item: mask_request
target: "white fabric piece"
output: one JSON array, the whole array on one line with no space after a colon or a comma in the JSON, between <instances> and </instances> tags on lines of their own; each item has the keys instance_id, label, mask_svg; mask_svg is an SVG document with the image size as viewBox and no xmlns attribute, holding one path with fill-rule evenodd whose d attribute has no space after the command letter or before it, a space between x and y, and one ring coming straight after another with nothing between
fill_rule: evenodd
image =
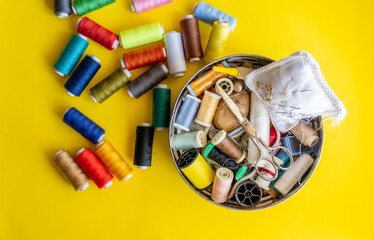
<instances>
[{"instance_id":1,"label":"white fabric piece","mask_svg":"<svg viewBox=\"0 0 374 240\"><path fill-rule=\"evenodd\" d=\"M315 117L323 115L336 118L339 121L343 120L347 113L343 103L337 97L328 85L323 76L316 60L308 53L304 51L300 51L280 60L256 70L247 75L245 83L261 100L265 106L275 127L283 133L293 128L302 118L311 117ZM264 87L268 84L273 84L274 90L270 104L266 99L267 92ZM258 87L258 82L262 87Z\"/></svg>"}]
</instances>

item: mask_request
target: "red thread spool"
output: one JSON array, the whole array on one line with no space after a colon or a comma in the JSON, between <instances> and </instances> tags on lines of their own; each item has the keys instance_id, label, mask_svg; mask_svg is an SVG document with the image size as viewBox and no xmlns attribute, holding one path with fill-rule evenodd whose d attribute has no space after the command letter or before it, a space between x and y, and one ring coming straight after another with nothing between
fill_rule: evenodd
<instances>
[{"instance_id":1,"label":"red thread spool","mask_svg":"<svg viewBox=\"0 0 374 240\"><path fill-rule=\"evenodd\" d=\"M269 146L273 146L274 142L275 143L277 139L277 135L275 127L273 127L275 126L271 127L270 132L269 142ZM280 136L282 136L282 134L280 131Z\"/></svg>"},{"instance_id":2,"label":"red thread spool","mask_svg":"<svg viewBox=\"0 0 374 240\"><path fill-rule=\"evenodd\" d=\"M77 152L77 156L75 160L84 171L89 177L97 186L100 190L102 188L107 189L112 183L113 176L112 176L92 150L88 148L89 149L82 148L81 150Z\"/></svg>"},{"instance_id":3,"label":"red thread spool","mask_svg":"<svg viewBox=\"0 0 374 240\"><path fill-rule=\"evenodd\" d=\"M103 27L97 23L87 17L86 17L79 19L77 23L78 28L77 31L83 35L89 38L110 50L115 49L117 48L119 43L118 39L118 35Z\"/></svg>"},{"instance_id":4,"label":"red thread spool","mask_svg":"<svg viewBox=\"0 0 374 240\"><path fill-rule=\"evenodd\" d=\"M122 67L131 70L151 65L157 63L166 61L166 54L165 50L161 44L157 45L141 49L126 53L123 54L123 59L121 59L121 61Z\"/></svg>"}]
</instances>

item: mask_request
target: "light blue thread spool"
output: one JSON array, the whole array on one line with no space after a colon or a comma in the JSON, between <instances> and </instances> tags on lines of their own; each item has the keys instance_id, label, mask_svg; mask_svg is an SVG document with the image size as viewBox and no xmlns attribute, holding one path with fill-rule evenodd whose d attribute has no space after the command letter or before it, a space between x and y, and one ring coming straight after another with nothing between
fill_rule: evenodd
<instances>
[{"instance_id":1,"label":"light blue thread spool","mask_svg":"<svg viewBox=\"0 0 374 240\"><path fill-rule=\"evenodd\" d=\"M220 20L224 20L228 21L230 26L231 26L231 32L233 32L237 24L237 22L236 24L237 19L231 16L212 6L202 1L200 3L196 4L193 10L194 12L194 17L198 19L211 25L216 21Z\"/></svg>"},{"instance_id":2,"label":"light blue thread spool","mask_svg":"<svg viewBox=\"0 0 374 240\"><path fill-rule=\"evenodd\" d=\"M86 37L80 34L78 35L74 34L64 49L59 58L54 65L55 70L57 74L62 75L60 76L70 75L72 71L87 48L89 44Z\"/></svg>"},{"instance_id":3,"label":"light blue thread spool","mask_svg":"<svg viewBox=\"0 0 374 240\"><path fill-rule=\"evenodd\" d=\"M175 127L185 131L189 131L189 129L195 117L200 105L201 101L201 100L191 95L186 95L179 112L173 125Z\"/></svg>"}]
</instances>

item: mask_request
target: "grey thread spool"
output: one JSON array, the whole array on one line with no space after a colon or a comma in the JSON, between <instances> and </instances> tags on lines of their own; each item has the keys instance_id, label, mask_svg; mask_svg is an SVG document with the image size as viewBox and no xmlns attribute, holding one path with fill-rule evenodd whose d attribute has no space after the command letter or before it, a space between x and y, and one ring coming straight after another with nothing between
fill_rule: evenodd
<instances>
[{"instance_id":1,"label":"grey thread spool","mask_svg":"<svg viewBox=\"0 0 374 240\"><path fill-rule=\"evenodd\" d=\"M172 147L176 150L186 150L205 147L204 146L206 145L207 141L206 133L203 131L197 131L193 132L187 132L178 134L174 134L171 140Z\"/></svg>"},{"instance_id":2,"label":"grey thread spool","mask_svg":"<svg viewBox=\"0 0 374 240\"><path fill-rule=\"evenodd\" d=\"M54 0L54 13L60 18L66 18L70 15L72 14L71 4L71 0Z\"/></svg>"}]
</instances>

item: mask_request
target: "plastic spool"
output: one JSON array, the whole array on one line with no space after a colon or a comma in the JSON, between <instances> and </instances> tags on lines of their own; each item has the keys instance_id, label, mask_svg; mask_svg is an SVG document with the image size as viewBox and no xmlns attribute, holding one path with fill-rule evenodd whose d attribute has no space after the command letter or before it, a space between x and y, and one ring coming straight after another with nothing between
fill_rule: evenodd
<instances>
[{"instance_id":1,"label":"plastic spool","mask_svg":"<svg viewBox=\"0 0 374 240\"><path fill-rule=\"evenodd\" d=\"M58 16L60 18L67 18L68 16L68 14L66 13L59 13ZM82 189L81 191L83 191Z\"/></svg>"},{"instance_id":2,"label":"plastic spool","mask_svg":"<svg viewBox=\"0 0 374 240\"><path fill-rule=\"evenodd\" d=\"M131 2L130 5L133 12L136 12L133 2Z\"/></svg>"},{"instance_id":3,"label":"plastic spool","mask_svg":"<svg viewBox=\"0 0 374 240\"><path fill-rule=\"evenodd\" d=\"M77 15L78 14L74 4L73 3L71 7L75 15Z\"/></svg>"},{"instance_id":4,"label":"plastic spool","mask_svg":"<svg viewBox=\"0 0 374 240\"><path fill-rule=\"evenodd\" d=\"M216 84L215 88L216 92L218 92L217 87L218 86L219 86L224 90L227 95L229 95L233 92L234 88L233 82L228 78L222 78L216 82Z\"/></svg>"},{"instance_id":5,"label":"plastic spool","mask_svg":"<svg viewBox=\"0 0 374 240\"><path fill-rule=\"evenodd\" d=\"M180 129L188 132L189 130L190 129L178 123L174 122L173 126ZM199 104L200 106L201 100L191 95L187 95L185 97L187 98L191 98L193 101L197 101Z\"/></svg>"},{"instance_id":6,"label":"plastic spool","mask_svg":"<svg viewBox=\"0 0 374 240\"><path fill-rule=\"evenodd\" d=\"M198 57L194 57L196 58L190 58L189 61L192 62L196 61L200 61L200 58ZM185 14L184 19L190 19L195 17L192 15L186 15Z\"/></svg>"},{"instance_id":7,"label":"plastic spool","mask_svg":"<svg viewBox=\"0 0 374 240\"><path fill-rule=\"evenodd\" d=\"M151 127L151 124L149 123L141 123L141 126L144 127ZM145 170L147 169L147 166L137 166L138 169Z\"/></svg>"},{"instance_id":8,"label":"plastic spool","mask_svg":"<svg viewBox=\"0 0 374 240\"><path fill-rule=\"evenodd\" d=\"M167 89L167 84L158 84L156 87L156 88ZM156 127L156 130L158 130L162 131L168 129L166 128L160 127Z\"/></svg>"},{"instance_id":9,"label":"plastic spool","mask_svg":"<svg viewBox=\"0 0 374 240\"><path fill-rule=\"evenodd\" d=\"M246 180L246 181L241 182L237 187L235 191L235 198L238 203L243 206L248 207L253 207L257 205L261 200L262 196L262 192L260 187L257 184L250 180Z\"/></svg>"},{"instance_id":10,"label":"plastic spool","mask_svg":"<svg viewBox=\"0 0 374 240\"><path fill-rule=\"evenodd\" d=\"M217 145L219 145L227 136L228 138L227 132L223 130L220 131L213 137L211 143L212 141L212 144L216 146ZM246 157L246 153L243 149L242 151L243 153L242 155L238 160L234 159L237 164L238 162L238 164L242 162ZM238 147L240 148L239 145Z\"/></svg>"}]
</instances>

